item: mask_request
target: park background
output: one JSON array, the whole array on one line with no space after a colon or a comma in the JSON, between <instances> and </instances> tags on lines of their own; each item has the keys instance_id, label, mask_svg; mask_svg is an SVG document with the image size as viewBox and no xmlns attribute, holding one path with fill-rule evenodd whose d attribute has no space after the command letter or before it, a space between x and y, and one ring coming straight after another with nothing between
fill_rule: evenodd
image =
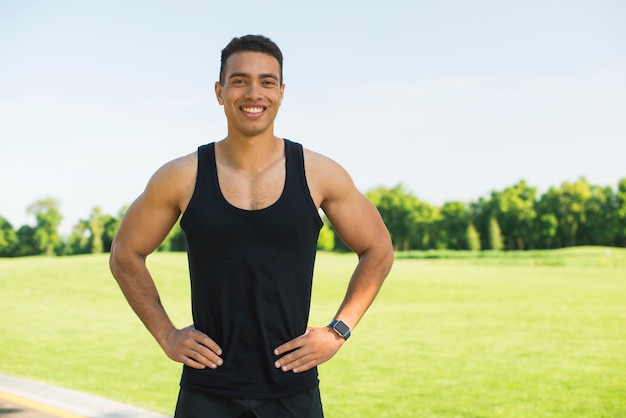
<instances>
[{"instance_id":1,"label":"park background","mask_svg":"<svg viewBox=\"0 0 626 418\"><path fill-rule=\"evenodd\" d=\"M297 141L340 162L351 173L358 188L364 192L379 186L393 187L400 183L422 200L438 207L451 200L468 203L524 180L541 194L565 181L573 183L584 177L591 184L615 189L624 172L626 117L626 3L617 0L581 1L345 1L288 2L284 1L221 3L206 1L111 1L107 2L4 0L0 3L0 101L1 185L0 212L15 228L35 221L26 210L36 200L50 197L59 201L63 219L60 228L65 235L95 207L114 215L141 192L152 173L167 161L194 151L198 145L222 138L226 132L223 111L214 99L213 84L218 76L220 51L234 36L259 32L272 38L283 48L286 93L276 126L277 134Z\"/></svg>"},{"instance_id":2,"label":"park background","mask_svg":"<svg viewBox=\"0 0 626 418\"><path fill-rule=\"evenodd\" d=\"M277 133L325 154L344 165L386 218L399 256L385 287L345 352L320 370L330 417L348 410L355 416L529 416L626 416L626 341L623 302L626 298L624 249L626 187L624 166L626 121L626 4L617 1L443 2L239 2L235 4L195 1L61 2L0 1L0 132L1 154L0 247L4 255L83 254L75 257L13 257L0 259L1 311L0 372L41 380L170 412L179 369L167 361L124 303L107 270L105 250L124 208L141 192L151 174L163 163L225 135L224 117L212 94L222 48L233 36L261 32L279 43L285 55L286 98L277 121ZM324 322L339 303L345 278L354 260L350 254L320 252L311 320ZM188 319L184 253L160 252L152 260L175 318L183 325ZM177 230L162 250L181 249ZM342 250L340 241L323 239L320 248ZM355 396L341 396L347 386Z\"/></svg>"}]
</instances>

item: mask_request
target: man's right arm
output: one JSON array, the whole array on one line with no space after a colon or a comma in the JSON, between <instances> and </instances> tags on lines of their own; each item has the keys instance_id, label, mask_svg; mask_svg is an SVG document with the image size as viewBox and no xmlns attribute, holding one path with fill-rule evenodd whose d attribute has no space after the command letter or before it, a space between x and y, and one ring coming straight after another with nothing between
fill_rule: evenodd
<instances>
[{"instance_id":1,"label":"man's right arm","mask_svg":"<svg viewBox=\"0 0 626 418\"><path fill-rule=\"evenodd\" d=\"M111 248L110 261L111 271L131 307L165 352L171 359L195 368L216 367L221 364L221 348L210 338L192 326L179 330L174 326L161 303L157 288L146 264L146 259L162 242L180 215L183 200L187 203L190 195L189 188L193 189L193 181L196 175L190 176L188 156L165 165L151 178L145 190L129 208L124 216ZM185 186L188 181L191 176L191 186Z\"/></svg>"}]
</instances>

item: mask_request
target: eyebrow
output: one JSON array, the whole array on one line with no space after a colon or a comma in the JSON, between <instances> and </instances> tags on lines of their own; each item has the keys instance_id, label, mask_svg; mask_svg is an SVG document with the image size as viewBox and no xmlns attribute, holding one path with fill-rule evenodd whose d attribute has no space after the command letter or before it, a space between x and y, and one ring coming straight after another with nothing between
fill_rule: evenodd
<instances>
[{"instance_id":1,"label":"eyebrow","mask_svg":"<svg viewBox=\"0 0 626 418\"><path fill-rule=\"evenodd\" d=\"M251 75L247 73L241 72L234 72L230 74L229 73L228 79L237 78L235 77L251 78ZM270 78L279 81L279 77L276 75L272 73L265 73L259 75L259 78L263 79L264 78Z\"/></svg>"}]
</instances>

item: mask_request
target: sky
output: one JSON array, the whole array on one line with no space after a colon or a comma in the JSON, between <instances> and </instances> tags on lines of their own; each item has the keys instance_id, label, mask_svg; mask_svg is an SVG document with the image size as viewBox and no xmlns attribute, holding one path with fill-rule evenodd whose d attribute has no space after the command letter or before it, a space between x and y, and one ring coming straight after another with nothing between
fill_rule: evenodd
<instances>
[{"instance_id":1,"label":"sky","mask_svg":"<svg viewBox=\"0 0 626 418\"><path fill-rule=\"evenodd\" d=\"M274 132L330 157L346 168L361 191L401 184L420 199L436 206L453 200L468 203L524 180L540 192L584 177L592 184L614 188L626 173L626 3L620 0L432 1L416 0L295 2L278 0L225 2L156 0L68 1L0 0L0 214L16 228L35 221L26 209L37 200L50 197L58 200L64 219L60 230L67 234L79 219L87 219L95 206L114 216L142 192L151 175L166 162L194 151L200 145L224 138L227 129L223 110L215 100L214 83L218 79L220 51L234 36L262 33L276 42L284 53L285 96Z\"/></svg>"}]
</instances>

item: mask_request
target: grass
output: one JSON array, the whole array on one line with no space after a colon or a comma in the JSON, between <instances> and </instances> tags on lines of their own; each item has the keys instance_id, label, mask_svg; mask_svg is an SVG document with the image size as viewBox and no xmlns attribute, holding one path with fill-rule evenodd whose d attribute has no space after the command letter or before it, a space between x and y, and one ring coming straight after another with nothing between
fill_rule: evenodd
<instances>
[{"instance_id":1,"label":"grass","mask_svg":"<svg viewBox=\"0 0 626 418\"><path fill-rule=\"evenodd\" d=\"M401 254L374 305L339 354L319 368L326 417L343 417L623 417L626 412L626 249L575 248L565 250L472 256L462 253ZM0 347L0 372L30 378L96 394L165 413L173 412L181 367L167 359L127 305L108 271L105 255L58 258L0 259L1 330ZM352 254L319 254L310 322L326 324L340 303L348 277L356 260ZM165 305L177 324L184 326L190 323L188 285L185 254L158 254L149 259Z\"/></svg>"}]
</instances>

